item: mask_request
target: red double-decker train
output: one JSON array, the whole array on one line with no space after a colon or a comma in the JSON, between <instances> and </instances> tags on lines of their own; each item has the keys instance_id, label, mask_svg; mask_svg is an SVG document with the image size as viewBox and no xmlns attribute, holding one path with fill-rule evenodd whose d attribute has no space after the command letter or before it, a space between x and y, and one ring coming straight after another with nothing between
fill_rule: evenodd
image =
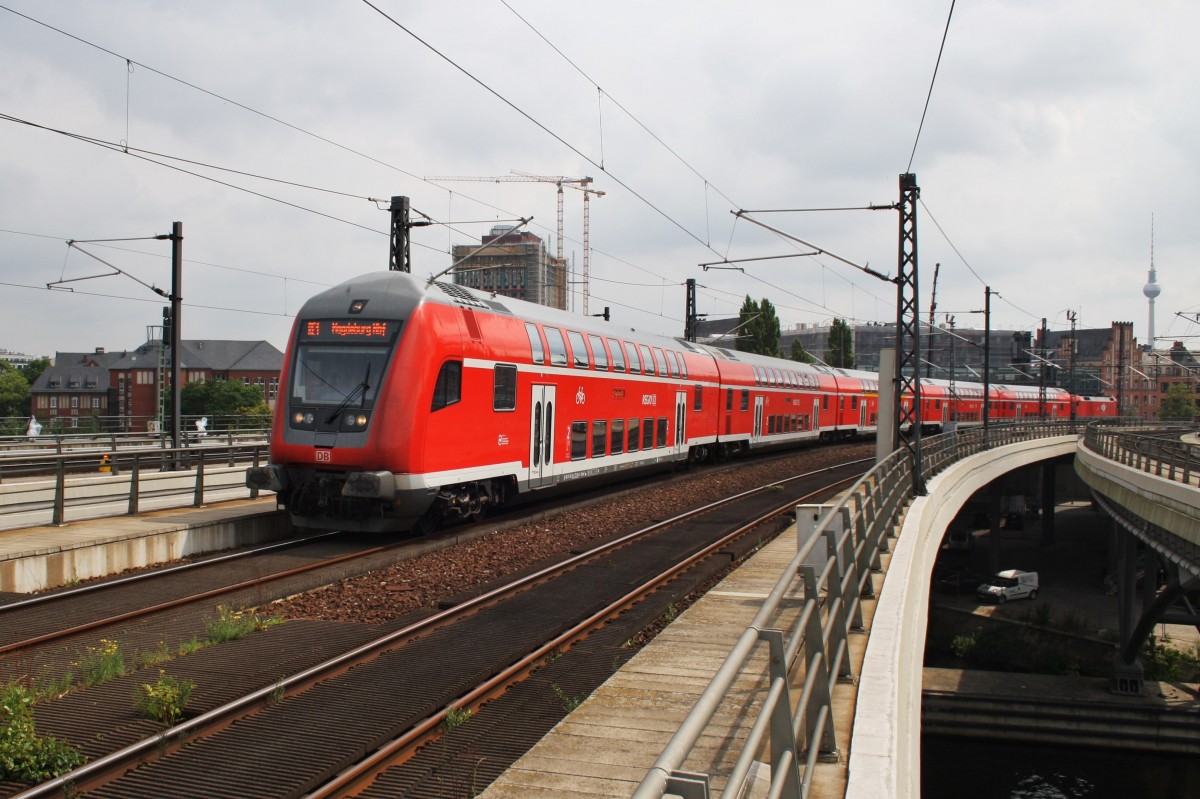
<instances>
[{"instance_id":1,"label":"red double-decker train","mask_svg":"<svg viewBox=\"0 0 1200 799\"><path fill-rule=\"evenodd\" d=\"M428 283L403 272L381 272L357 277L313 297L299 312L288 347L267 465L248 471L248 486L275 491L298 527L378 532L432 528L445 519L477 516L517 494L584 480L601 481L638 469L668 466L750 450L877 433L879 377L874 373L798 363L621 328L601 320L441 282ZM963 427L982 423L983 385L960 382L922 380L922 425L933 432L952 419ZM991 419L1010 419L1039 414L1038 388L991 385ZM1079 416L1113 416L1116 404L1109 398L1079 398L1048 388L1047 411L1052 418L1069 417L1074 402Z\"/></svg>"}]
</instances>

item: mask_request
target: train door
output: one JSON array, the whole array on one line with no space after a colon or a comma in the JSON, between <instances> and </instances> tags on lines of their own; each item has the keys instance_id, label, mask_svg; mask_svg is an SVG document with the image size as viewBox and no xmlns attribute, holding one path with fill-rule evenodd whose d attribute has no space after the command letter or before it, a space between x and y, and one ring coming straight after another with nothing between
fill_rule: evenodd
<instances>
[{"instance_id":1,"label":"train door","mask_svg":"<svg viewBox=\"0 0 1200 799\"><path fill-rule=\"evenodd\" d=\"M686 418L688 399L687 391L677 391L675 407L675 432L673 440L673 451L677 454L686 452L687 448L686 423Z\"/></svg>"},{"instance_id":2,"label":"train door","mask_svg":"<svg viewBox=\"0 0 1200 799\"><path fill-rule=\"evenodd\" d=\"M754 409L753 426L751 432L751 442L758 442L762 435L764 409L764 397L757 394L754 398Z\"/></svg>"},{"instance_id":3,"label":"train door","mask_svg":"<svg viewBox=\"0 0 1200 799\"><path fill-rule=\"evenodd\" d=\"M820 432L821 424L820 410L821 402L820 398L814 398L812 412L812 421L811 428L813 432Z\"/></svg>"},{"instance_id":4,"label":"train door","mask_svg":"<svg viewBox=\"0 0 1200 799\"><path fill-rule=\"evenodd\" d=\"M859 430L864 429L868 427L868 404L866 396L862 396L859 401Z\"/></svg>"},{"instance_id":5,"label":"train door","mask_svg":"<svg viewBox=\"0 0 1200 799\"><path fill-rule=\"evenodd\" d=\"M551 385L536 384L532 386L530 449L528 480L529 488L537 488L552 484L554 480L553 458L554 454L553 438L555 410L555 386Z\"/></svg>"}]
</instances>

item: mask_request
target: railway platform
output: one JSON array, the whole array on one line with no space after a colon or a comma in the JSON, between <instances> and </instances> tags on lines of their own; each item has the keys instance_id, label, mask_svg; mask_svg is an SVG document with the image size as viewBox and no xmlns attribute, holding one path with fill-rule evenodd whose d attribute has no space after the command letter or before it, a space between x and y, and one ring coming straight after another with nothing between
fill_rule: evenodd
<instances>
[{"instance_id":1,"label":"railway platform","mask_svg":"<svg viewBox=\"0 0 1200 799\"><path fill-rule=\"evenodd\" d=\"M230 501L206 508L182 508L148 512L135 516L116 516L55 526L30 527L0 531L0 593L30 593L136 568L210 552L286 538L291 529L285 513L276 509L274 495L262 498Z\"/></svg>"}]
</instances>

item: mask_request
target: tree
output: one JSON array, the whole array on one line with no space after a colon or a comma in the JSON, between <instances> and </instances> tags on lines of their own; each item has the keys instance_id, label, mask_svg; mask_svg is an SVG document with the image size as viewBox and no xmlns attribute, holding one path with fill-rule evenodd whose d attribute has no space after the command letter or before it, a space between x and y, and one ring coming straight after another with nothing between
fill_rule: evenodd
<instances>
[{"instance_id":1,"label":"tree","mask_svg":"<svg viewBox=\"0 0 1200 799\"><path fill-rule=\"evenodd\" d=\"M1189 421L1197 415L1197 406L1192 397L1190 385L1186 383L1178 382L1170 385L1166 394L1163 399L1158 412L1159 418L1163 420L1178 420Z\"/></svg>"},{"instance_id":2,"label":"tree","mask_svg":"<svg viewBox=\"0 0 1200 799\"><path fill-rule=\"evenodd\" d=\"M739 351L756 352L752 325L759 313L758 304L751 299L749 295L746 295L744 302L739 311L738 320L735 336L735 348Z\"/></svg>"},{"instance_id":3,"label":"tree","mask_svg":"<svg viewBox=\"0 0 1200 799\"><path fill-rule=\"evenodd\" d=\"M781 332L780 323L773 305L765 298L759 302L755 302L747 295L739 312L737 337L735 346L737 350L777 357L781 355L779 347Z\"/></svg>"},{"instance_id":4,"label":"tree","mask_svg":"<svg viewBox=\"0 0 1200 799\"><path fill-rule=\"evenodd\" d=\"M49 357L41 357L32 360L19 369L31 387L37 379L51 364Z\"/></svg>"},{"instance_id":5,"label":"tree","mask_svg":"<svg viewBox=\"0 0 1200 799\"><path fill-rule=\"evenodd\" d=\"M259 406L265 405L262 387L255 385L247 385L239 380L216 380L188 383L182 388L181 403L182 414L190 416L206 416L213 417L238 415L251 412L257 413Z\"/></svg>"},{"instance_id":6,"label":"tree","mask_svg":"<svg viewBox=\"0 0 1200 799\"><path fill-rule=\"evenodd\" d=\"M758 340L758 353L775 357L782 357L779 344L781 336L781 325L773 305L766 297L759 302L760 315L752 325L756 330L756 336Z\"/></svg>"},{"instance_id":7,"label":"tree","mask_svg":"<svg viewBox=\"0 0 1200 799\"><path fill-rule=\"evenodd\" d=\"M29 414L30 384L20 370L5 362L0 360L0 417L23 417Z\"/></svg>"},{"instance_id":8,"label":"tree","mask_svg":"<svg viewBox=\"0 0 1200 799\"><path fill-rule=\"evenodd\" d=\"M853 338L851 329L845 320L835 318L831 327L828 340L828 351L827 362L829 366L852 369L855 364Z\"/></svg>"},{"instance_id":9,"label":"tree","mask_svg":"<svg viewBox=\"0 0 1200 799\"><path fill-rule=\"evenodd\" d=\"M803 363L814 363L815 359L803 346L799 338L792 339L790 356L791 360Z\"/></svg>"}]
</instances>

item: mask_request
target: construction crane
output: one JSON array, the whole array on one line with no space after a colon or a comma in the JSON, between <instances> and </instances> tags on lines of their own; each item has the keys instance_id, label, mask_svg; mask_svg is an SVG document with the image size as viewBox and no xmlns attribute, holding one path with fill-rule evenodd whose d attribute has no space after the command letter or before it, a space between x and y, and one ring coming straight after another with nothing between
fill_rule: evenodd
<instances>
[{"instance_id":1,"label":"construction crane","mask_svg":"<svg viewBox=\"0 0 1200 799\"><path fill-rule=\"evenodd\" d=\"M456 182L460 181L479 182L531 182L554 183L557 188L557 237L556 256L560 264L564 263L563 242L564 233L563 190L564 184L583 192L583 279L582 308L584 315L588 314L590 263L589 199L591 195L604 196L605 192L589 188L593 180L590 176L576 177L535 175L514 170L512 174L503 176L427 176L423 179L429 182Z\"/></svg>"}]
</instances>

